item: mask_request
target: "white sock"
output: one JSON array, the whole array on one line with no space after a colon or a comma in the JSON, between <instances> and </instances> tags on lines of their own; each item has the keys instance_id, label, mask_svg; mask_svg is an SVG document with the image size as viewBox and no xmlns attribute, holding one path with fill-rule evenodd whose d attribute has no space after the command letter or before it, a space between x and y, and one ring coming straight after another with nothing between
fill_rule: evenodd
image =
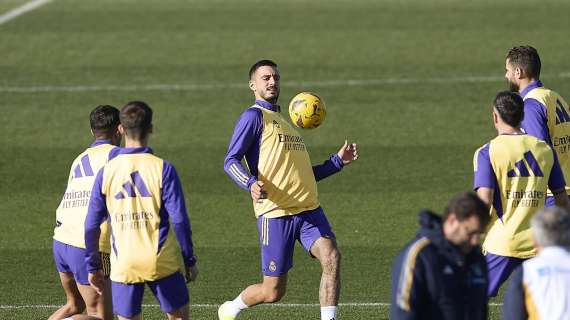
<instances>
[{"instance_id":1,"label":"white sock","mask_svg":"<svg viewBox=\"0 0 570 320\"><path fill-rule=\"evenodd\" d=\"M337 320L337 306L324 306L326 307L321 307L321 319L324 320Z\"/></svg>"},{"instance_id":2,"label":"white sock","mask_svg":"<svg viewBox=\"0 0 570 320\"><path fill-rule=\"evenodd\" d=\"M236 316L244 309L248 308L248 306L242 301L241 294L233 300L228 304L229 310L228 310L231 314L231 315L235 317Z\"/></svg>"}]
</instances>

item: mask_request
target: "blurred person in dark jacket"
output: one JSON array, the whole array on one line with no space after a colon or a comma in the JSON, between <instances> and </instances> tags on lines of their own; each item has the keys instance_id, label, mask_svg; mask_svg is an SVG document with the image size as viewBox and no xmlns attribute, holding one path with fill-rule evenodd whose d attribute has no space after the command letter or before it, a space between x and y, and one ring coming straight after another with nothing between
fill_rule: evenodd
<instances>
[{"instance_id":1,"label":"blurred person in dark jacket","mask_svg":"<svg viewBox=\"0 0 570 320\"><path fill-rule=\"evenodd\" d=\"M486 262L479 245L481 235L490 219L488 206L473 192L457 193L449 202L442 217L428 211L422 211L419 215L420 228L415 239L408 243L397 255L392 272L392 290L390 319L487 319L487 293L488 279Z\"/></svg>"}]
</instances>

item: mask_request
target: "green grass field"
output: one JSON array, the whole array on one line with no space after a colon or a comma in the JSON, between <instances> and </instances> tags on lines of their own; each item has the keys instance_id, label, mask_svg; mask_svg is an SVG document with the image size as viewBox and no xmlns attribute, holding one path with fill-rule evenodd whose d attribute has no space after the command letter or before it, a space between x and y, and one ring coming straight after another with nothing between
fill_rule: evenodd
<instances>
[{"instance_id":1,"label":"green grass field","mask_svg":"<svg viewBox=\"0 0 570 320\"><path fill-rule=\"evenodd\" d=\"M223 172L222 163L236 118L254 100L247 86L247 69L256 60L269 57L280 64L282 80L281 105L286 105L292 96L303 89L318 92L327 102L328 118L321 128L303 133L314 163L337 151L345 138L358 142L362 158L340 174L319 183L320 199L336 233L343 256L342 276L343 282L341 315L342 319L387 319L390 296L390 269L394 255L417 230L416 214L421 207L441 211L448 198L457 191L470 189L473 151L494 136L489 106L496 92L506 87L502 79L506 49L518 44L531 44L539 49L543 64L543 83L570 97L570 42L568 37L570 1L557 0L540 4L534 1L297 1L150 1L83 1L57 0L0 26L0 218L4 226L0 236L0 319L44 319L65 301L51 257L51 248L55 211L63 193L71 160L90 143L87 113L98 104L122 105L133 98L147 101L155 111L155 132L150 141L157 155L172 161L180 174L187 196L201 273L197 283L190 285L193 319L215 319L216 305L237 295L245 286L260 279L257 231L248 194L237 188ZM243 313L242 319L319 319L318 301L319 266L297 247L288 293L279 306L256 307ZM26 1L0 0L0 14ZM147 306L142 313L148 319L161 318L157 306ZM491 318L499 319L499 307L491 306ZM148 289L144 303L156 305Z\"/></svg>"}]
</instances>

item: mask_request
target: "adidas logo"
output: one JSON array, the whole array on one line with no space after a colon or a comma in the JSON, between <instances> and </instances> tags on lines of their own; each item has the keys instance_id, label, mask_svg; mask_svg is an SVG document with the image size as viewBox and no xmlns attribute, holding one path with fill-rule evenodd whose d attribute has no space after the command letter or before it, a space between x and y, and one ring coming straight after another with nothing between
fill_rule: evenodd
<instances>
[{"instance_id":1,"label":"adidas logo","mask_svg":"<svg viewBox=\"0 0 570 320\"><path fill-rule=\"evenodd\" d=\"M557 105L556 110L556 123L557 125L561 123L568 122L570 122L570 116L558 98L556 101Z\"/></svg>"},{"instance_id":2,"label":"adidas logo","mask_svg":"<svg viewBox=\"0 0 570 320\"><path fill-rule=\"evenodd\" d=\"M74 178L79 178L85 176L85 177L90 176L94 176L94 173L90 164L89 156L87 155L86 155L81 158L81 163L77 165L74 169L73 179ZM83 166L83 171L82 169Z\"/></svg>"},{"instance_id":3,"label":"adidas logo","mask_svg":"<svg viewBox=\"0 0 570 320\"><path fill-rule=\"evenodd\" d=\"M134 171L131 175L131 181L127 181L127 182L123 184L123 191L119 191L115 196L115 199L119 200L124 199L127 197L133 198L137 196L135 189L137 189L141 197L151 197L150 193L138 171Z\"/></svg>"},{"instance_id":4,"label":"adidas logo","mask_svg":"<svg viewBox=\"0 0 570 320\"><path fill-rule=\"evenodd\" d=\"M280 128L280 124L275 120L273 120L273 126L277 128Z\"/></svg>"},{"instance_id":5,"label":"adidas logo","mask_svg":"<svg viewBox=\"0 0 570 320\"><path fill-rule=\"evenodd\" d=\"M510 177L530 177L532 172L534 176L540 177L544 176L537 161L531 152L527 151L524 155L524 159L519 160L515 164L515 168L508 171L507 176Z\"/></svg>"}]
</instances>

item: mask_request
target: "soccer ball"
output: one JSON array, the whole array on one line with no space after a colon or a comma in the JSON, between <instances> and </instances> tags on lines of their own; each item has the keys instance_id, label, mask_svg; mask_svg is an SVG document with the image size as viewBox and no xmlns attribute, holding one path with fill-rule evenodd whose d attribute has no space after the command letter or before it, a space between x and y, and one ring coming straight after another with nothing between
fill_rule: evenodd
<instances>
[{"instance_id":1,"label":"soccer ball","mask_svg":"<svg viewBox=\"0 0 570 320\"><path fill-rule=\"evenodd\" d=\"M304 129L312 129L317 127L322 124L326 116L326 108L323 100L315 94L310 92L303 92L296 95L291 101L289 105L289 114L293 124L297 127Z\"/></svg>"}]
</instances>

